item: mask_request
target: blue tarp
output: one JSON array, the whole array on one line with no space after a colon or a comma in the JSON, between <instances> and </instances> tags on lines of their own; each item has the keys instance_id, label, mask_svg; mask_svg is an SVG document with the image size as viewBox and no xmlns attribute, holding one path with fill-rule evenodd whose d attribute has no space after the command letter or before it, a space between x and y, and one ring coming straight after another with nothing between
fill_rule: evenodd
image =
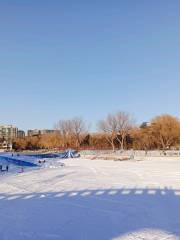
<instances>
[{"instance_id":1,"label":"blue tarp","mask_svg":"<svg viewBox=\"0 0 180 240\"><path fill-rule=\"evenodd\" d=\"M38 166L37 164L27 161L26 161L12 157L6 156L2 155L4 156L0 156L0 160L5 160L7 163L12 164L19 166L34 167Z\"/></svg>"},{"instance_id":2,"label":"blue tarp","mask_svg":"<svg viewBox=\"0 0 180 240\"><path fill-rule=\"evenodd\" d=\"M25 156L33 157L38 158L57 158L61 157L61 154L26 154Z\"/></svg>"},{"instance_id":3,"label":"blue tarp","mask_svg":"<svg viewBox=\"0 0 180 240\"><path fill-rule=\"evenodd\" d=\"M78 152L74 150L67 150L67 151L63 153L59 153L58 155L58 153L54 153L53 155L53 153L45 154L41 153L43 154L28 154L24 156L26 156L38 158L40 159L41 158L45 159L43 158L74 158L80 156L76 153Z\"/></svg>"},{"instance_id":4,"label":"blue tarp","mask_svg":"<svg viewBox=\"0 0 180 240\"><path fill-rule=\"evenodd\" d=\"M74 158L79 157L79 153L78 155L77 151L73 150L69 150L64 153L63 154L61 158Z\"/></svg>"},{"instance_id":5,"label":"blue tarp","mask_svg":"<svg viewBox=\"0 0 180 240\"><path fill-rule=\"evenodd\" d=\"M59 159L74 158L79 157L78 153L76 151L72 150L65 151L67 152L56 154L58 153L38 154L40 153L36 154L11 153L1 153L0 156L0 164L4 162L6 163L4 164L12 164L17 166L34 167L39 166L38 161L39 163L40 159L48 159L61 158Z\"/></svg>"}]
</instances>

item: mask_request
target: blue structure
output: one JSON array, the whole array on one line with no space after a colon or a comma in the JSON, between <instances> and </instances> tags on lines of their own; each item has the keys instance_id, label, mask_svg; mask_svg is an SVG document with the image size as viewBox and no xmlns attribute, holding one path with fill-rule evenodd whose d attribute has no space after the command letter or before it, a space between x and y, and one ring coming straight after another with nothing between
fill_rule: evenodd
<instances>
[{"instance_id":1,"label":"blue structure","mask_svg":"<svg viewBox=\"0 0 180 240\"><path fill-rule=\"evenodd\" d=\"M38 165L34 163L30 162L24 161L20 159L13 158L5 156L0 156L0 160L4 160L8 163L13 164L17 166L26 167L37 167Z\"/></svg>"},{"instance_id":2,"label":"blue structure","mask_svg":"<svg viewBox=\"0 0 180 240\"><path fill-rule=\"evenodd\" d=\"M45 161L45 159L52 159L52 160L58 158L63 159L70 158L74 158L79 157L79 154L74 150L69 150L65 152L57 154L50 153L46 154L25 154L21 153L23 154L16 153L18 154L12 153L1 153L0 156L0 165L7 165L11 164L16 166L25 167L40 167L42 162L41 159L44 159L44 163Z\"/></svg>"},{"instance_id":3,"label":"blue structure","mask_svg":"<svg viewBox=\"0 0 180 240\"><path fill-rule=\"evenodd\" d=\"M63 158L61 159L68 158L74 158L79 157L79 153L78 155L77 151L73 150L69 150L63 153L56 153L52 154L54 153L45 154L41 153L43 154L28 154L24 156L26 156L33 157L41 159L42 157L42 159L47 158Z\"/></svg>"},{"instance_id":4,"label":"blue structure","mask_svg":"<svg viewBox=\"0 0 180 240\"><path fill-rule=\"evenodd\" d=\"M24 156L39 158L57 158L61 157L61 154L28 154Z\"/></svg>"},{"instance_id":5,"label":"blue structure","mask_svg":"<svg viewBox=\"0 0 180 240\"><path fill-rule=\"evenodd\" d=\"M63 152L62 158L76 158L80 156L77 152L78 151L73 150L70 150L66 151L64 154Z\"/></svg>"},{"instance_id":6,"label":"blue structure","mask_svg":"<svg viewBox=\"0 0 180 240\"><path fill-rule=\"evenodd\" d=\"M0 162L3 161L4 161L8 164L12 164L17 166L26 167L37 167L38 165L32 162L27 161L13 157L11 157L4 155L0 155Z\"/></svg>"}]
</instances>

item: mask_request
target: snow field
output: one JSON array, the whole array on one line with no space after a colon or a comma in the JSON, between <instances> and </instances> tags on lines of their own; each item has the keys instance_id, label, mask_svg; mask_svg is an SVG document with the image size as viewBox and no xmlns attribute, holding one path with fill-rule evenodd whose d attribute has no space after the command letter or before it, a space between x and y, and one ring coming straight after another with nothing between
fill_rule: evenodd
<instances>
[{"instance_id":1,"label":"snow field","mask_svg":"<svg viewBox=\"0 0 180 240\"><path fill-rule=\"evenodd\" d=\"M103 240L114 239L118 240L151 239L160 239L164 240L168 239L180 239L180 161L167 159L162 160L142 161L125 161L121 162L113 161L94 160L80 159L67 159L62 161L67 165L65 167L47 168L28 172L0 179L0 235L2 240L34 240L59 239L68 240L75 239L82 240L99 239Z\"/></svg>"}]
</instances>

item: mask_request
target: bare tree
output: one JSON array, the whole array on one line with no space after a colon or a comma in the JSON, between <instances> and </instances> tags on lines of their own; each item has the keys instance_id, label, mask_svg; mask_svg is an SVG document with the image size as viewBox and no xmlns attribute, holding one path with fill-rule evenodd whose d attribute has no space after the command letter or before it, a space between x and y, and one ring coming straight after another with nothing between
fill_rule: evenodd
<instances>
[{"instance_id":1,"label":"bare tree","mask_svg":"<svg viewBox=\"0 0 180 240\"><path fill-rule=\"evenodd\" d=\"M117 136L117 121L114 115L110 114L106 117L106 119L105 120L101 120L98 124L98 129L105 134L106 140L111 144L113 151L115 150L115 146L114 142Z\"/></svg>"},{"instance_id":2,"label":"bare tree","mask_svg":"<svg viewBox=\"0 0 180 240\"><path fill-rule=\"evenodd\" d=\"M131 116L128 113L124 112L117 112L115 115L115 120L117 127L116 126L117 130L117 139L120 144L121 149L124 149L124 145L125 139L127 136L129 132L132 128L133 124L133 120Z\"/></svg>"},{"instance_id":3,"label":"bare tree","mask_svg":"<svg viewBox=\"0 0 180 240\"><path fill-rule=\"evenodd\" d=\"M50 149L55 148L60 146L62 142L62 139L60 135L55 133L51 133L53 134L43 134L40 139L39 143L42 148Z\"/></svg>"},{"instance_id":4,"label":"bare tree","mask_svg":"<svg viewBox=\"0 0 180 240\"><path fill-rule=\"evenodd\" d=\"M59 120L57 124L56 123L55 128L59 133L59 134L62 138L62 147L68 148L66 147L68 147L72 132L71 128L71 124L70 120Z\"/></svg>"},{"instance_id":5,"label":"bare tree","mask_svg":"<svg viewBox=\"0 0 180 240\"><path fill-rule=\"evenodd\" d=\"M70 120L70 126L72 127L70 127L72 134L75 139L77 149L78 147L79 149L82 140L84 136L87 132L87 127L85 122L82 118L78 117L76 117Z\"/></svg>"},{"instance_id":6,"label":"bare tree","mask_svg":"<svg viewBox=\"0 0 180 240\"><path fill-rule=\"evenodd\" d=\"M75 146L77 148L79 148L83 137L86 132L87 134L87 129L85 121L82 118L78 117L74 117L76 118L65 120L61 120L56 124L55 129L59 131L59 133L62 137L63 141L63 147ZM75 142L75 144L72 143Z\"/></svg>"},{"instance_id":7,"label":"bare tree","mask_svg":"<svg viewBox=\"0 0 180 240\"><path fill-rule=\"evenodd\" d=\"M150 126L145 128L133 128L130 133L131 136L133 140L133 148L135 149L144 150L148 151L147 150L155 149L156 148L155 139L151 132Z\"/></svg>"},{"instance_id":8,"label":"bare tree","mask_svg":"<svg viewBox=\"0 0 180 240\"><path fill-rule=\"evenodd\" d=\"M180 121L175 117L168 115L161 115L163 116L159 116L153 119L151 123L151 129L152 135L153 135L158 146L163 149L168 149L172 146L173 146L177 145L180 141Z\"/></svg>"}]
</instances>

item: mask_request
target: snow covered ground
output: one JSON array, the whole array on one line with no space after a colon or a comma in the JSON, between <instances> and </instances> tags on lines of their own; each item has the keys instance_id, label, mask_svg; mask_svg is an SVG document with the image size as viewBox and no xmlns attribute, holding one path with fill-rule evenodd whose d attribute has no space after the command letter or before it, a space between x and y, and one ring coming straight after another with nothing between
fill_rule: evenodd
<instances>
[{"instance_id":1,"label":"snow covered ground","mask_svg":"<svg viewBox=\"0 0 180 240\"><path fill-rule=\"evenodd\" d=\"M122 240L146 239L148 240L159 239L161 240L180 239L180 160L171 160L133 161L122 162L118 161L88 160L82 159L68 159L63 160L67 166L63 167L38 169L20 174L0 178L0 240L55 240L59 239L68 240L109 240L107 239Z\"/></svg>"}]
</instances>

